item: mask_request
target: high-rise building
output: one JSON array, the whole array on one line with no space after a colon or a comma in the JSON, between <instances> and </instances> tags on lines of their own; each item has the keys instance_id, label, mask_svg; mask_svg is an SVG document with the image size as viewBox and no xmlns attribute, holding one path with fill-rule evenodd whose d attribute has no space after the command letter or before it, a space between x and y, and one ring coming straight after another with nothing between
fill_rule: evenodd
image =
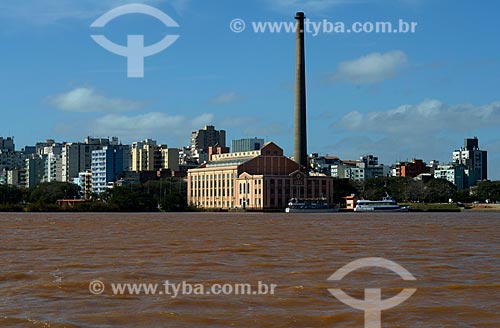
<instances>
[{"instance_id":1,"label":"high-rise building","mask_svg":"<svg viewBox=\"0 0 500 328\"><path fill-rule=\"evenodd\" d=\"M447 180L452 183L456 186L458 191L461 191L469 186L468 180L468 176L467 171L464 165L460 164L445 164L443 165L439 165L434 171L434 178L439 179L443 179Z\"/></svg>"},{"instance_id":2,"label":"high-rise building","mask_svg":"<svg viewBox=\"0 0 500 328\"><path fill-rule=\"evenodd\" d=\"M159 154L158 159L159 157L159 163L158 161L155 167L155 170L164 169L169 169L174 172L180 171L179 170L179 149L175 148L160 147L157 152Z\"/></svg>"},{"instance_id":3,"label":"high-rise building","mask_svg":"<svg viewBox=\"0 0 500 328\"><path fill-rule=\"evenodd\" d=\"M4 169L3 169L1 170L0 171L0 185L4 185L8 184L8 170Z\"/></svg>"},{"instance_id":4,"label":"high-rise building","mask_svg":"<svg viewBox=\"0 0 500 328\"><path fill-rule=\"evenodd\" d=\"M25 160L26 166L25 168L26 172L25 179L26 177L26 188L33 188L42 182L45 171L44 167L45 161L39 156L35 155L31 155L30 157Z\"/></svg>"},{"instance_id":5,"label":"high-rise building","mask_svg":"<svg viewBox=\"0 0 500 328\"><path fill-rule=\"evenodd\" d=\"M478 180L487 180L488 173L487 160L487 151L481 150L479 148L479 142L477 137L464 139L464 146L458 150L454 151L452 155L453 162L464 165L467 169L471 171L475 171L475 175Z\"/></svg>"},{"instance_id":6,"label":"high-rise building","mask_svg":"<svg viewBox=\"0 0 500 328\"><path fill-rule=\"evenodd\" d=\"M15 151L15 146L14 141L12 137L8 137L6 138L0 137L0 151L11 151L11 152Z\"/></svg>"},{"instance_id":7,"label":"high-rise building","mask_svg":"<svg viewBox=\"0 0 500 328\"><path fill-rule=\"evenodd\" d=\"M420 159L414 159L410 162L400 162L396 164L396 176L401 177L409 177L414 178L418 176L423 173L429 173L430 169L424 161Z\"/></svg>"},{"instance_id":8,"label":"high-rise building","mask_svg":"<svg viewBox=\"0 0 500 328\"><path fill-rule=\"evenodd\" d=\"M76 178L78 178L80 172L84 172L91 169L91 161L92 151L101 149L105 146L118 146L118 138L114 137L110 139L95 138L87 137L83 143L71 143L65 144L62 148L62 178L63 182L71 182Z\"/></svg>"},{"instance_id":9,"label":"high-rise building","mask_svg":"<svg viewBox=\"0 0 500 328\"><path fill-rule=\"evenodd\" d=\"M264 139L260 139L256 137L254 138L249 138L236 140L232 140L231 149L232 152L243 152L260 150L264 145Z\"/></svg>"},{"instance_id":10,"label":"high-rise building","mask_svg":"<svg viewBox=\"0 0 500 328\"><path fill-rule=\"evenodd\" d=\"M0 151L0 171L4 169L8 170L24 168L25 164L25 160L27 157L23 152L15 151Z\"/></svg>"},{"instance_id":11,"label":"high-rise building","mask_svg":"<svg viewBox=\"0 0 500 328\"><path fill-rule=\"evenodd\" d=\"M205 126L204 128L196 131L192 132L190 145L192 157L200 161L203 157L202 154L208 154L208 147L214 147L218 146L225 147L226 145L226 130L216 130L214 126Z\"/></svg>"},{"instance_id":12,"label":"high-rise building","mask_svg":"<svg viewBox=\"0 0 500 328\"><path fill-rule=\"evenodd\" d=\"M14 169L6 172L7 174L7 179L6 184L11 186L20 187L25 187L26 185L26 170L24 169Z\"/></svg>"},{"instance_id":13,"label":"high-rise building","mask_svg":"<svg viewBox=\"0 0 500 328\"><path fill-rule=\"evenodd\" d=\"M92 151L92 160L91 164L92 180L92 192L99 194L105 191L109 183L115 182L123 176L123 149L117 146L105 146L100 150L96 150Z\"/></svg>"},{"instance_id":14,"label":"high-rise building","mask_svg":"<svg viewBox=\"0 0 500 328\"><path fill-rule=\"evenodd\" d=\"M341 164L341 160L335 156L321 156L317 153L309 154L309 167L312 172L321 173L330 176L332 172L332 167Z\"/></svg>"},{"instance_id":15,"label":"high-rise building","mask_svg":"<svg viewBox=\"0 0 500 328\"><path fill-rule=\"evenodd\" d=\"M151 139L146 139L139 142L135 142L132 144L131 151L132 160L131 171L137 172L146 171L153 171L155 163L154 162L154 153L158 146L156 141Z\"/></svg>"},{"instance_id":16,"label":"high-rise building","mask_svg":"<svg viewBox=\"0 0 500 328\"><path fill-rule=\"evenodd\" d=\"M62 159L62 151L64 144L58 143L51 139L47 139L44 143L41 142L36 144L36 149L35 156L38 156L44 160L44 174L42 182L48 182L63 181L62 168L63 164Z\"/></svg>"},{"instance_id":17,"label":"high-rise building","mask_svg":"<svg viewBox=\"0 0 500 328\"><path fill-rule=\"evenodd\" d=\"M73 183L79 186L80 186L81 193L84 199L89 200L87 199L91 199L92 191L92 173L91 171L88 171L84 172L80 172L79 174L79 178L75 179Z\"/></svg>"},{"instance_id":18,"label":"high-rise building","mask_svg":"<svg viewBox=\"0 0 500 328\"><path fill-rule=\"evenodd\" d=\"M44 160L44 173L43 182L48 182L63 181L62 172L62 158L61 154L53 153L52 152L45 155L41 156Z\"/></svg>"},{"instance_id":19,"label":"high-rise building","mask_svg":"<svg viewBox=\"0 0 500 328\"><path fill-rule=\"evenodd\" d=\"M122 149L123 155L123 170L126 171L130 171L131 169L132 164L131 151L131 146L129 145L124 145L120 144L116 146L114 146L120 149Z\"/></svg>"},{"instance_id":20,"label":"high-rise building","mask_svg":"<svg viewBox=\"0 0 500 328\"><path fill-rule=\"evenodd\" d=\"M13 137L8 137L6 138L0 137L0 171L5 171L16 169L22 169L24 168L26 156L24 152L20 151L15 151L14 141ZM5 178L3 182L6 183L6 179Z\"/></svg>"},{"instance_id":21,"label":"high-rise building","mask_svg":"<svg viewBox=\"0 0 500 328\"><path fill-rule=\"evenodd\" d=\"M151 139L146 139L142 141L133 143L131 149L132 160L131 171L136 172L155 171L161 169L169 169L173 171L179 171L179 149L175 148L170 148L166 145L158 145L156 141Z\"/></svg>"},{"instance_id":22,"label":"high-rise building","mask_svg":"<svg viewBox=\"0 0 500 328\"><path fill-rule=\"evenodd\" d=\"M36 149L35 153L39 155L45 155L51 153L57 154L61 154L64 144L55 142L55 140L51 139L47 139L46 142L39 142L35 145L35 149Z\"/></svg>"},{"instance_id":23,"label":"high-rise building","mask_svg":"<svg viewBox=\"0 0 500 328\"><path fill-rule=\"evenodd\" d=\"M331 176L335 178L355 180L356 181L361 181L372 178L385 177L390 174L390 167L379 163L378 158L373 155L366 155L357 160L341 160L337 157L318 157L310 156L311 164L311 168L316 172L320 172Z\"/></svg>"}]
</instances>

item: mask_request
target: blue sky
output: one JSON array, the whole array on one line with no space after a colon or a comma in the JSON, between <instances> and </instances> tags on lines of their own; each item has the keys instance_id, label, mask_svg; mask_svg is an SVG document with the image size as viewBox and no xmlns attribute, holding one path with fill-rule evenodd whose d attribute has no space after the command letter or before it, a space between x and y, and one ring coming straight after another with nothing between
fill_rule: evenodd
<instances>
[{"instance_id":1,"label":"blue sky","mask_svg":"<svg viewBox=\"0 0 500 328\"><path fill-rule=\"evenodd\" d=\"M228 139L257 136L276 141L290 156L292 151L295 36L289 33L253 33L250 23L258 21L292 21L296 11L304 11L311 21L345 22L388 21L395 23L402 19L419 23L415 34L334 34L307 35L307 60L309 151L353 159L365 154L378 155L385 164L415 158L449 161L453 150L462 146L464 137L479 136L481 148L488 150L490 178L500 179L500 133L500 68L499 19L500 4L496 1L406 0L313 0L309 1L271 0L238 1L220 0L157 0L153 1L85 0L0 0L0 41L2 53L0 82L2 117L0 125L0 136L15 136L17 149L51 137L59 141L78 141L89 135L106 137L117 135L125 144L148 137L173 147L188 145L191 131L209 123L228 131ZM154 44L168 34L180 34L179 40L164 52L146 59L144 79L127 78L126 58L117 56L100 47L89 37L93 34L103 34L114 42L125 45L129 34L145 34L146 44ZM143 15L129 15L118 18L99 31L89 26L100 16L117 6L128 3L146 3L164 11L179 24L180 28L168 28L156 19ZM247 21L247 29L241 33L233 33L228 26L235 17Z\"/></svg>"}]
</instances>

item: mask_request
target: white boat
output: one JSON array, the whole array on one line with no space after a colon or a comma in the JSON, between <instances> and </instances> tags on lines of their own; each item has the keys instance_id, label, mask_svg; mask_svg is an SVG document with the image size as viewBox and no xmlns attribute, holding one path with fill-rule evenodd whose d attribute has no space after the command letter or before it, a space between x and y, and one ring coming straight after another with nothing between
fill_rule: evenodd
<instances>
[{"instance_id":1,"label":"white boat","mask_svg":"<svg viewBox=\"0 0 500 328\"><path fill-rule=\"evenodd\" d=\"M338 212L338 209L330 207L326 199L298 199L292 198L289 202L287 207L285 211L287 213L331 213Z\"/></svg>"},{"instance_id":2,"label":"white boat","mask_svg":"<svg viewBox=\"0 0 500 328\"><path fill-rule=\"evenodd\" d=\"M358 200L354 209L354 211L359 212L409 212L409 206L399 206L395 200L386 193L386 197L379 201L362 200Z\"/></svg>"}]
</instances>

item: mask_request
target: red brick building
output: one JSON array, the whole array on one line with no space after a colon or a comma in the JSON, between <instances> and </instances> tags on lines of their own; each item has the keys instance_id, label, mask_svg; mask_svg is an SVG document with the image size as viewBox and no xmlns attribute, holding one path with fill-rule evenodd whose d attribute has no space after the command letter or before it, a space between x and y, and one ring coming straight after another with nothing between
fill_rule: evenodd
<instances>
[{"instance_id":1,"label":"red brick building","mask_svg":"<svg viewBox=\"0 0 500 328\"><path fill-rule=\"evenodd\" d=\"M429 173L429 169L424 161L419 159L414 159L410 162L401 162L396 165L396 173L398 177L409 177L414 178L423 173Z\"/></svg>"},{"instance_id":2,"label":"red brick building","mask_svg":"<svg viewBox=\"0 0 500 328\"><path fill-rule=\"evenodd\" d=\"M271 142L265 144L261 150L241 153L231 153L212 155L212 160L196 169L188 170L188 202L196 207L211 209L249 209L260 210L285 208L290 198L326 198L329 203L333 204L333 178L323 175L307 175L305 168L283 155L283 149Z\"/></svg>"}]
</instances>

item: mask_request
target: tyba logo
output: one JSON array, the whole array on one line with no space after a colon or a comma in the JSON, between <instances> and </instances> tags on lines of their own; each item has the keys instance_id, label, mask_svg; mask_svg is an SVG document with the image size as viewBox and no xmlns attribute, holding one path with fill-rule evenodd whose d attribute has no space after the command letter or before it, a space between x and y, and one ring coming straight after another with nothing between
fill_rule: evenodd
<instances>
[{"instance_id":1,"label":"tyba logo","mask_svg":"<svg viewBox=\"0 0 500 328\"><path fill-rule=\"evenodd\" d=\"M128 65L128 77L137 78L144 78L144 62L145 58L156 54L170 47L181 36L177 35L168 35L157 43L149 46L144 46L144 35L127 35L128 39L127 46L118 45L112 42L103 35L91 35L92 39L105 49L111 52L121 56L127 57ZM90 27L105 27L111 21L121 16L129 14L145 14L156 18L162 22L166 27L180 27L170 16L156 8L142 4L130 4L115 8L98 18Z\"/></svg>"},{"instance_id":2,"label":"tyba logo","mask_svg":"<svg viewBox=\"0 0 500 328\"><path fill-rule=\"evenodd\" d=\"M354 308L365 312L365 328L381 328L381 312L395 307L404 302L416 292L416 289L405 289L397 295L392 298L386 300L382 300L382 293L381 289L366 288L365 291L365 299L363 300L353 298L340 289L329 289L329 292L340 301ZM397 263L381 258L365 258L350 263L346 265L329 277L328 281L340 281L350 273L359 269L370 267L376 267L388 269L398 274L404 281L415 281L416 279L411 273Z\"/></svg>"}]
</instances>

